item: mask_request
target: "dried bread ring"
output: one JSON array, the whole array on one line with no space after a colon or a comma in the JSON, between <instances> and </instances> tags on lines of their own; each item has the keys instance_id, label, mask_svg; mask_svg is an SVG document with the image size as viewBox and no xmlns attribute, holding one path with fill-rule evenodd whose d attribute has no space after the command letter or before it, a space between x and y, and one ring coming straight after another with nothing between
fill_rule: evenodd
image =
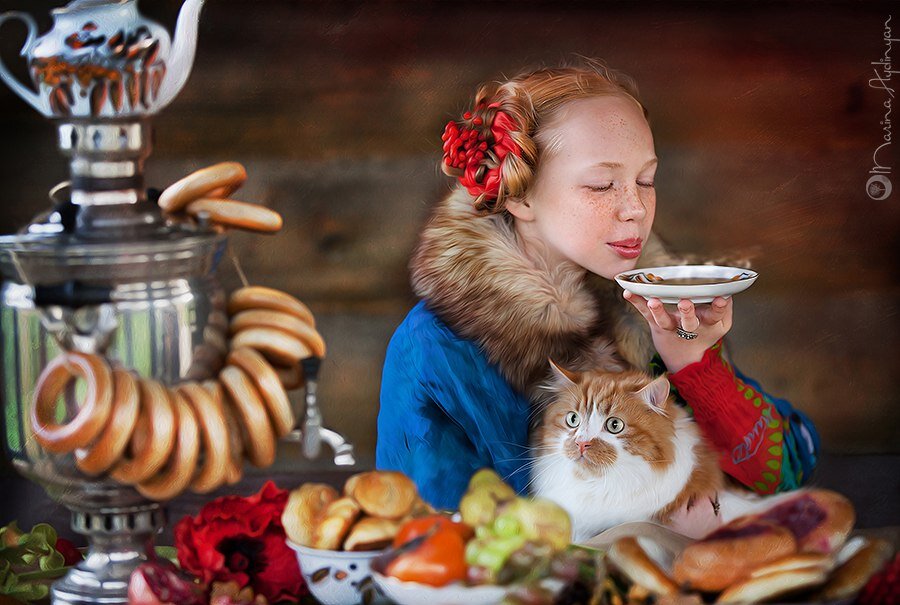
<instances>
[{"instance_id":1,"label":"dried bread ring","mask_svg":"<svg viewBox=\"0 0 900 605\"><path fill-rule=\"evenodd\" d=\"M196 417L192 408L182 393L178 391L173 391L172 398L177 417L177 438L175 446L169 458L167 467L160 473L148 480L137 484L136 488L139 493L149 499L157 501L169 500L182 492L190 483L196 470L200 447L200 433Z\"/></svg>"},{"instance_id":2,"label":"dried bread ring","mask_svg":"<svg viewBox=\"0 0 900 605\"><path fill-rule=\"evenodd\" d=\"M140 399L137 381L131 373L118 367L113 372L114 393L111 413L107 425L100 435L88 448L75 450L75 462L79 470L91 476L99 475L113 466L120 458L128 444L138 419L140 406Z\"/></svg>"},{"instance_id":3,"label":"dried bread ring","mask_svg":"<svg viewBox=\"0 0 900 605\"><path fill-rule=\"evenodd\" d=\"M367 515L391 519L398 519L408 514L418 499L418 493L415 483L403 473L392 471L371 471L352 476L346 481L344 493L355 500Z\"/></svg>"},{"instance_id":4,"label":"dried bread ring","mask_svg":"<svg viewBox=\"0 0 900 605\"><path fill-rule=\"evenodd\" d=\"M302 359L313 356L312 350L298 338L282 330L274 328L248 328L235 333L230 344L233 350L244 347L248 347L256 350L263 354L269 360L278 365L290 365L297 364Z\"/></svg>"},{"instance_id":5,"label":"dried bread ring","mask_svg":"<svg viewBox=\"0 0 900 605\"><path fill-rule=\"evenodd\" d=\"M210 394L216 406L222 413L227 428L229 460L226 469L225 480L229 485L237 483L242 478L243 468L244 438L242 434L242 428L236 417L231 404L227 401L227 397L221 384L215 380L208 380L201 385Z\"/></svg>"},{"instance_id":6,"label":"dried bread ring","mask_svg":"<svg viewBox=\"0 0 900 605\"><path fill-rule=\"evenodd\" d=\"M263 233L273 233L279 231L283 225L283 219L278 212L257 204L228 199L200 198L189 203L186 208L186 212L195 217L202 213L207 213L210 221L219 225Z\"/></svg>"},{"instance_id":7,"label":"dried bread ring","mask_svg":"<svg viewBox=\"0 0 900 605\"><path fill-rule=\"evenodd\" d=\"M324 358L326 353L326 344L316 329L308 323L290 314L284 312L266 309L249 309L240 312L231 318L229 329L232 334L248 328L260 327L281 329L303 341L311 350L316 357Z\"/></svg>"},{"instance_id":8,"label":"dried bread ring","mask_svg":"<svg viewBox=\"0 0 900 605\"><path fill-rule=\"evenodd\" d=\"M179 391L191 406L199 423L204 460L191 483L191 490L198 493L206 493L221 485L225 480L230 462L228 429L221 406L217 405L210 393L196 383L188 383L179 387Z\"/></svg>"},{"instance_id":9,"label":"dried bread ring","mask_svg":"<svg viewBox=\"0 0 900 605\"><path fill-rule=\"evenodd\" d=\"M33 433L36 441L47 451L53 453L65 453L88 445L101 433L111 413L114 387L111 369L104 359L96 355L71 352L58 355L42 371L35 389L34 398L30 416ZM57 407L57 401L64 388L74 378L82 378L86 384L86 390L78 411L71 420L62 424L57 424L54 418Z\"/></svg>"},{"instance_id":10,"label":"dried bread ring","mask_svg":"<svg viewBox=\"0 0 900 605\"><path fill-rule=\"evenodd\" d=\"M608 553L609 561L634 583L657 595L676 595L679 591L679 587L651 558L641 546L635 536L628 536L619 539L610 547Z\"/></svg>"},{"instance_id":11,"label":"dried bread ring","mask_svg":"<svg viewBox=\"0 0 900 605\"><path fill-rule=\"evenodd\" d=\"M343 549L347 551L367 551L380 550L390 546L401 525L401 521L366 516L356 522L352 527L343 544Z\"/></svg>"},{"instance_id":12,"label":"dried bread ring","mask_svg":"<svg viewBox=\"0 0 900 605\"><path fill-rule=\"evenodd\" d=\"M111 477L120 483L135 484L149 479L161 469L170 455L175 442L177 429L177 420L175 411L167 389L156 380L140 378L138 382L141 401L141 410L130 441L130 454L126 452L110 472Z\"/></svg>"},{"instance_id":13,"label":"dried bread ring","mask_svg":"<svg viewBox=\"0 0 900 605\"><path fill-rule=\"evenodd\" d=\"M282 516L282 524L289 539L295 543L304 546L312 546L314 532L322 513L328 505L339 499L339 493L332 487L326 484L314 483L307 483L291 491Z\"/></svg>"},{"instance_id":14,"label":"dried bread ring","mask_svg":"<svg viewBox=\"0 0 900 605\"><path fill-rule=\"evenodd\" d=\"M768 601L780 596L790 594L822 585L827 580L828 570L815 565L808 567L782 570L765 575L749 578L731 585L718 596L717 603L759 603Z\"/></svg>"},{"instance_id":15,"label":"dried bread ring","mask_svg":"<svg viewBox=\"0 0 900 605\"><path fill-rule=\"evenodd\" d=\"M227 365L219 374L220 380L236 409L248 436L244 444L247 456L251 463L258 467L268 467L275 461L275 436L272 425L267 414L265 405L252 380L245 372L238 367L231 365Z\"/></svg>"},{"instance_id":16,"label":"dried bread ring","mask_svg":"<svg viewBox=\"0 0 900 605\"><path fill-rule=\"evenodd\" d=\"M287 367L272 365L279 379L286 390L292 390L298 388L304 384L305 380L302 368L298 363Z\"/></svg>"},{"instance_id":17,"label":"dried bread ring","mask_svg":"<svg viewBox=\"0 0 900 605\"><path fill-rule=\"evenodd\" d=\"M211 192L224 193L223 197L226 197L235 191L243 184L247 177L246 169L238 162L223 162L196 171L182 178L165 189L160 196L158 204L162 210L168 213L175 213L186 207L189 203Z\"/></svg>"},{"instance_id":18,"label":"dried bread ring","mask_svg":"<svg viewBox=\"0 0 900 605\"><path fill-rule=\"evenodd\" d=\"M314 529L311 547L326 550L339 550L353 524L359 516L361 512L360 506L351 497L344 497L331 502L323 511L320 520Z\"/></svg>"},{"instance_id":19,"label":"dried bread ring","mask_svg":"<svg viewBox=\"0 0 900 605\"><path fill-rule=\"evenodd\" d=\"M248 309L267 309L281 311L293 315L315 328L315 320L313 314L306 305L291 295L276 289L260 286L246 286L235 291L229 296L228 307L229 315L234 316L239 312Z\"/></svg>"},{"instance_id":20,"label":"dried bread ring","mask_svg":"<svg viewBox=\"0 0 900 605\"><path fill-rule=\"evenodd\" d=\"M244 347L233 350L227 358L227 363L241 368L247 375L251 377L260 394L266 406L277 437L281 437L289 433L295 427L295 418L288 396L275 371L266 359L253 349Z\"/></svg>"}]
</instances>

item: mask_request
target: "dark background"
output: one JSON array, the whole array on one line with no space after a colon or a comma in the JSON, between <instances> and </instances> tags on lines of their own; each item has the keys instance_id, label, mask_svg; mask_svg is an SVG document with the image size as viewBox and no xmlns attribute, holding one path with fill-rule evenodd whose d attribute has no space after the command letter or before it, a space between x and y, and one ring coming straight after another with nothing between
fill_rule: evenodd
<instances>
[{"instance_id":1,"label":"dark background","mask_svg":"<svg viewBox=\"0 0 900 605\"><path fill-rule=\"evenodd\" d=\"M406 261L430 206L451 184L439 172L440 134L446 121L466 109L477 83L541 63L554 64L578 54L599 58L635 77L649 112L659 158L657 228L682 253L749 259L761 276L754 287L736 299L732 345L737 366L814 418L827 454L817 481L852 494L868 524L897 524L900 498L898 398L900 191L879 202L864 193L874 150L881 144L887 92L869 86L873 64L885 54L884 25L894 7L882 3L650 3L321 2L209 0L202 15L195 71L183 92L156 120L156 148L148 164L149 184L162 187L192 170L226 159L245 163L250 179L236 197L265 204L283 213L287 227L274 238L236 233L231 242L252 282L288 290L310 304L329 345L321 389L326 423L355 442L363 465L372 464L381 364L390 334L414 302L408 283ZM46 190L67 176L51 124L5 88L0 86L0 232L9 234L46 206ZM25 521L60 511L6 468L4 482L13 490L0 524L18 515ZM286 444L274 469L284 481L298 483L331 465L327 459L308 462ZM25 71L17 52L25 36L21 26L6 24L0 32L0 56L21 76ZM173 28L180 2L144 0L141 11ZM28 9L49 29L49 9L62 2L0 0L0 10ZM234 268L224 263L219 273L228 288L239 285ZM896 145L878 157L896 168ZM265 472L259 474L233 491L249 491ZM894 38L900 30L900 19L892 18ZM891 51L900 66L900 44ZM900 168L890 176L900 186ZM174 509L191 510L195 500Z\"/></svg>"}]
</instances>

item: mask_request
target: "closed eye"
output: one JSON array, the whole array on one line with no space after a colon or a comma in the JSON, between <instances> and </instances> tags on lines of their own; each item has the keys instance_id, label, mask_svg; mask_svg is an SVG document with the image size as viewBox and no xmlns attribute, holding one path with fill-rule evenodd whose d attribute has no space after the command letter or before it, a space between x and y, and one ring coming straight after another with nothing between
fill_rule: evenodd
<instances>
[{"instance_id":1,"label":"closed eye","mask_svg":"<svg viewBox=\"0 0 900 605\"><path fill-rule=\"evenodd\" d=\"M594 192L602 192L609 191L613 187L613 183L609 183L608 185L602 186L586 186L587 189Z\"/></svg>"},{"instance_id":2,"label":"closed eye","mask_svg":"<svg viewBox=\"0 0 900 605\"><path fill-rule=\"evenodd\" d=\"M652 188L656 187L654 182L645 183L647 182L641 183L643 182L637 182L638 186L646 188Z\"/></svg>"}]
</instances>

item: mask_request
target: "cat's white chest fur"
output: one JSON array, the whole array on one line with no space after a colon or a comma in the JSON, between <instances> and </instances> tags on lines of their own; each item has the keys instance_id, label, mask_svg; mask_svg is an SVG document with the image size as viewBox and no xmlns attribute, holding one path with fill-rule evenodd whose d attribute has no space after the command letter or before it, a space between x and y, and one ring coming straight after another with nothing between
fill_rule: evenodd
<instances>
[{"instance_id":1,"label":"cat's white chest fur","mask_svg":"<svg viewBox=\"0 0 900 605\"><path fill-rule=\"evenodd\" d=\"M688 482L696 463L694 448L700 440L697 427L688 417L682 417L675 421L676 426L672 461L656 471L645 458L626 452L619 439L606 440L616 448L616 460L597 475L584 478L588 473L577 476L576 471L583 461L572 460L562 453L562 436L558 444L558 452L540 456L535 462L532 472L534 495L552 500L562 506L570 515L573 525L573 542L583 541L610 527L626 522L651 520L656 513L675 500Z\"/></svg>"}]
</instances>

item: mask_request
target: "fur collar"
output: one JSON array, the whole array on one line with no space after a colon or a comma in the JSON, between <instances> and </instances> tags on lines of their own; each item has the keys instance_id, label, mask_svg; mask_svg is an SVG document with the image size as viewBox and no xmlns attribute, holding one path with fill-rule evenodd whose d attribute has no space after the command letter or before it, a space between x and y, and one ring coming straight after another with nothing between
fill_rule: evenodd
<instances>
[{"instance_id":1,"label":"fur collar","mask_svg":"<svg viewBox=\"0 0 900 605\"><path fill-rule=\"evenodd\" d=\"M498 365L505 378L521 392L528 394L547 375L549 358L575 370L597 369L622 370L626 364L645 370L654 350L646 322L621 295L621 290L616 283L585 272L574 265L551 267L526 255L519 244L511 223L503 215L477 216L467 192L460 187L438 204L420 239L411 261L412 286L416 294L459 336L477 342L490 360ZM679 263L666 250L655 235L651 235L637 265L645 267Z\"/></svg>"}]
</instances>

